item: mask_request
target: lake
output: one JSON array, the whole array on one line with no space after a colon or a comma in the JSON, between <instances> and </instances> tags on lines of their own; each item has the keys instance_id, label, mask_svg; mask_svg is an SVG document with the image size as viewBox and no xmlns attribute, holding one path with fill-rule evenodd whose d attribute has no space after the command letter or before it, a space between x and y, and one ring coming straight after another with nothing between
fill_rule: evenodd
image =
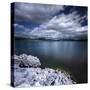
<instances>
[{"instance_id":1,"label":"lake","mask_svg":"<svg viewBox=\"0 0 90 90\"><path fill-rule=\"evenodd\" d=\"M65 70L71 74L73 79L78 83L87 83L87 41L52 41L36 40L15 40L15 54L22 54L24 53L29 54L35 56L36 56L40 59L42 66L42 67L46 67Z\"/></svg>"}]
</instances>

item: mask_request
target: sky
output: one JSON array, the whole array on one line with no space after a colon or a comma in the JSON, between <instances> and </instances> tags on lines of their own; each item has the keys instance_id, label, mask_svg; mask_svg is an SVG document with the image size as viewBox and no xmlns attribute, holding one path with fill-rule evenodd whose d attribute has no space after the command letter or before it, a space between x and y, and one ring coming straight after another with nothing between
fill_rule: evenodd
<instances>
[{"instance_id":1,"label":"sky","mask_svg":"<svg viewBox=\"0 0 90 90\"><path fill-rule=\"evenodd\" d=\"M25 37L27 36L31 38L31 37L34 38L38 38L55 39L72 38L81 37L85 37L87 34L88 29L87 20L88 20L87 15L87 7L83 6L84 7L76 6L68 6L62 5L46 4L42 4L26 3L21 3L18 2L14 3L15 7L14 5L14 10L12 8L12 13L14 12L14 24L13 22L15 36Z\"/></svg>"}]
</instances>

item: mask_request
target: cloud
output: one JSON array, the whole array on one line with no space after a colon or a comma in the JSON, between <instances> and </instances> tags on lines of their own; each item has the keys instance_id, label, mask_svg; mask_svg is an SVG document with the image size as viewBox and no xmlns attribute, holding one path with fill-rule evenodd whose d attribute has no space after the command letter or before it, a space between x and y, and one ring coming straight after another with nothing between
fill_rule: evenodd
<instances>
[{"instance_id":1,"label":"cloud","mask_svg":"<svg viewBox=\"0 0 90 90\"><path fill-rule=\"evenodd\" d=\"M29 3L15 3L15 20L18 21L30 21L28 20L34 21L40 23L48 20L49 19L58 12L64 10L64 6L56 5L42 4L35 4L31 3L33 4Z\"/></svg>"},{"instance_id":2,"label":"cloud","mask_svg":"<svg viewBox=\"0 0 90 90\"><path fill-rule=\"evenodd\" d=\"M16 36L23 37L28 36L28 34L30 31L30 29L25 27L26 26L22 25L16 23L12 26L14 26L14 35Z\"/></svg>"},{"instance_id":3,"label":"cloud","mask_svg":"<svg viewBox=\"0 0 90 90\"><path fill-rule=\"evenodd\" d=\"M27 35L31 37L35 36L35 37L39 38L37 37L52 38L65 38L74 37L80 35L87 35L87 28L88 30L87 23L87 15L86 13L81 15L82 14L77 11L79 10L75 10L75 6L73 10L72 7L69 11L68 9L68 13L64 13L66 12L66 7L64 6L57 5L41 4L35 4L31 3L33 4L25 3L15 3L15 21L17 21L16 24L13 25L18 28L19 28L19 32L21 30L20 34L21 33ZM25 26L18 23L19 22L23 22L25 23L26 21L30 21L39 23L38 27L32 27L35 28L31 30L31 28L29 29L25 27ZM86 23L83 27L82 25L83 21L84 23L86 19ZM62 11L61 13L59 12ZM81 8L80 9L81 11Z\"/></svg>"},{"instance_id":4,"label":"cloud","mask_svg":"<svg viewBox=\"0 0 90 90\"><path fill-rule=\"evenodd\" d=\"M15 22L14 27L17 27L21 29L25 29L26 28L22 25L16 23Z\"/></svg>"},{"instance_id":5,"label":"cloud","mask_svg":"<svg viewBox=\"0 0 90 90\"><path fill-rule=\"evenodd\" d=\"M14 26L14 28L18 28L18 30L16 29L14 30L24 32L30 31L30 29L25 27L24 25L19 24L15 23Z\"/></svg>"},{"instance_id":6,"label":"cloud","mask_svg":"<svg viewBox=\"0 0 90 90\"><path fill-rule=\"evenodd\" d=\"M30 35L34 35L38 37L41 37L39 36L44 37L44 35L46 39L48 37L46 36L53 37L54 34L55 36L55 38L63 38L74 37L80 35L86 35L87 34L87 30L88 28L86 24L86 26L82 26L80 22L82 20L87 17L85 16L81 16L76 12L78 11L73 11L72 13L66 14L63 13L59 15L55 16L50 20L49 21L42 24L38 27L34 28L30 33ZM50 31L53 31L53 34L50 34ZM52 36L49 36L50 35Z\"/></svg>"},{"instance_id":7,"label":"cloud","mask_svg":"<svg viewBox=\"0 0 90 90\"><path fill-rule=\"evenodd\" d=\"M74 32L77 31L77 29L78 29L84 26L81 26L80 22L79 22L83 18L79 16L79 14L78 15L76 11L73 12L68 14L61 14L52 18L52 19L47 23L47 28L50 29L52 28L52 29L59 30L59 31L65 31L65 32ZM79 30L78 31L79 31Z\"/></svg>"}]
</instances>

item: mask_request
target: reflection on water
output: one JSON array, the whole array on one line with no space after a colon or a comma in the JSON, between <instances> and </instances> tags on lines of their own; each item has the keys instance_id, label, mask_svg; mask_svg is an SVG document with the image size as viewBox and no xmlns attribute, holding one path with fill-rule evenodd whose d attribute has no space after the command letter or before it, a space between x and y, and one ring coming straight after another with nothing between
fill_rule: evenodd
<instances>
[{"instance_id":1,"label":"reflection on water","mask_svg":"<svg viewBox=\"0 0 90 90\"><path fill-rule=\"evenodd\" d=\"M65 69L71 72L78 83L86 83L87 81L87 42L85 41L48 41L32 40L16 40L15 43L15 52L16 54L20 54L24 53L33 55L38 57L40 60L43 66L47 67L56 68L60 68L60 67Z\"/></svg>"}]
</instances>

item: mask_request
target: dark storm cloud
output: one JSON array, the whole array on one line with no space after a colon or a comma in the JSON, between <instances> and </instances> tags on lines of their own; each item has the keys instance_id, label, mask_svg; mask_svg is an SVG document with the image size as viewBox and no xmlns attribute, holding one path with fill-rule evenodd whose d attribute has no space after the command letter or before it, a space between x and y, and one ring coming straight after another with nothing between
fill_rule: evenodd
<instances>
[{"instance_id":1,"label":"dark storm cloud","mask_svg":"<svg viewBox=\"0 0 90 90\"><path fill-rule=\"evenodd\" d=\"M29 21L29 20L41 23L47 21L49 19L59 11L65 10L64 9L64 7L59 5L55 5L41 4L36 4L22 3L15 3L15 20L18 21Z\"/></svg>"}]
</instances>

